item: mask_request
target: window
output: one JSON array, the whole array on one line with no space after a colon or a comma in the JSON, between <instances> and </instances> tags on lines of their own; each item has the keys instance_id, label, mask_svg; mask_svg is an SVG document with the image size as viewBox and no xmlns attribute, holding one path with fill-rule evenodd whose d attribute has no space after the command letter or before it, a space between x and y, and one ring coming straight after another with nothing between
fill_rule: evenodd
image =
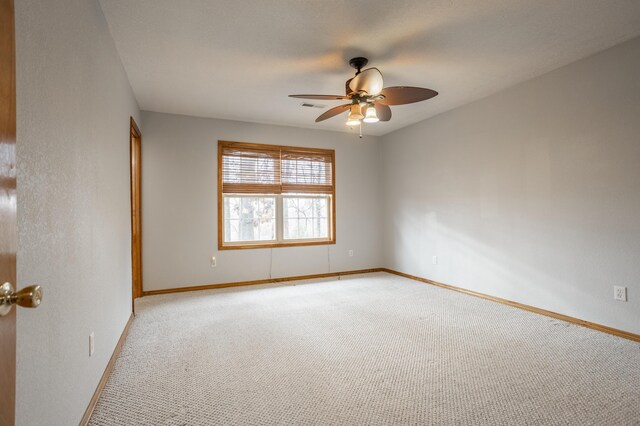
<instances>
[{"instance_id":1,"label":"window","mask_svg":"<svg viewBox=\"0 0 640 426\"><path fill-rule=\"evenodd\" d=\"M219 141L218 146L218 231L219 249L235 249L335 243L335 185L334 150L329 150Z\"/></svg>"}]
</instances>

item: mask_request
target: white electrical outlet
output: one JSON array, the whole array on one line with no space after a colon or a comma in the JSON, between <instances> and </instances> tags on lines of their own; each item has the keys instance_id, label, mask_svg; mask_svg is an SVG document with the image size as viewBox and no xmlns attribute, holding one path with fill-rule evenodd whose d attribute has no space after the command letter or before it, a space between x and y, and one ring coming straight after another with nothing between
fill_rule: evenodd
<instances>
[{"instance_id":1,"label":"white electrical outlet","mask_svg":"<svg viewBox=\"0 0 640 426\"><path fill-rule=\"evenodd\" d=\"M626 287L618 286L614 286L614 299L616 300L623 301L627 302L627 289Z\"/></svg>"},{"instance_id":2,"label":"white electrical outlet","mask_svg":"<svg viewBox=\"0 0 640 426\"><path fill-rule=\"evenodd\" d=\"M89 355L90 357L94 355L95 349L94 340L94 332L91 332L89 336Z\"/></svg>"},{"instance_id":3,"label":"white electrical outlet","mask_svg":"<svg viewBox=\"0 0 640 426\"><path fill-rule=\"evenodd\" d=\"M436 256L432 256L432 264L437 265L438 263L438 257Z\"/></svg>"},{"instance_id":4,"label":"white electrical outlet","mask_svg":"<svg viewBox=\"0 0 640 426\"><path fill-rule=\"evenodd\" d=\"M213 257L211 257L210 264L211 268L215 268L217 265L217 261L215 256Z\"/></svg>"},{"instance_id":5,"label":"white electrical outlet","mask_svg":"<svg viewBox=\"0 0 640 426\"><path fill-rule=\"evenodd\" d=\"M354 251L355 250L352 249L348 250L348 255L349 257L353 257L354 255Z\"/></svg>"}]
</instances>

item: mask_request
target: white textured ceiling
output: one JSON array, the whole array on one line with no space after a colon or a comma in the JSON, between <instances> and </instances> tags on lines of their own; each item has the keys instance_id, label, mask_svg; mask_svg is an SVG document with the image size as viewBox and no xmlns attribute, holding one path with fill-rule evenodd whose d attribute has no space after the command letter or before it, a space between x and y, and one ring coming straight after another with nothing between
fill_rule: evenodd
<instances>
[{"instance_id":1,"label":"white textured ceiling","mask_svg":"<svg viewBox=\"0 0 640 426\"><path fill-rule=\"evenodd\" d=\"M313 121L324 110L300 107L301 100L286 97L297 93L344 94L344 82L354 74L347 62L353 56L365 56L384 73L385 86L402 85L421 86L439 91L440 95L432 100L394 108L391 122L365 125L364 132L371 135L382 135L490 94L640 35L640 0L634 0L336 0L183 0L99 0L141 109L188 115L346 131L345 117L339 116L318 124ZM338 101L312 101L330 106L339 105Z\"/></svg>"}]
</instances>

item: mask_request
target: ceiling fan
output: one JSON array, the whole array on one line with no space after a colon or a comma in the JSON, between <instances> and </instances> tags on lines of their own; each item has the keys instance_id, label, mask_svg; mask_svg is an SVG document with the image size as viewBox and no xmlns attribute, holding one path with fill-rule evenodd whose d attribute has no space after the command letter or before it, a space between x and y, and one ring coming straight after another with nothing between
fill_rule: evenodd
<instances>
[{"instance_id":1,"label":"ceiling fan","mask_svg":"<svg viewBox=\"0 0 640 426\"><path fill-rule=\"evenodd\" d=\"M351 127L365 123L374 123L380 121L389 121L392 115L390 106L408 104L423 101L437 96L438 92L426 88L402 86L388 87L384 88L382 73L375 67L361 70L368 63L368 59L363 57L356 57L349 60L349 65L357 70L354 77L346 81L346 95L313 95L309 94L289 95L289 97L306 99L327 100L344 100L349 102L330 109L319 116L315 121L320 122L337 115L348 110L349 112L346 124Z\"/></svg>"}]
</instances>

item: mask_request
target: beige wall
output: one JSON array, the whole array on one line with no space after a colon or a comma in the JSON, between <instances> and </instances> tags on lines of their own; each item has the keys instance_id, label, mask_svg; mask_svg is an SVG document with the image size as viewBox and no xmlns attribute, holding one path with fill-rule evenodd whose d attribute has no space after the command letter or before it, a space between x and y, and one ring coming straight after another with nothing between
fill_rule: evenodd
<instances>
[{"instance_id":1,"label":"beige wall","mask_svg":"<svg viewBox=\"0 0 640 426\"><path fill-rule=\"evenodd\" d=\"M147 112L143 112L143 170L142 183L143 263L144 287L145 291L188 286L231 282L372 268L380 265L380 210L378 162L379 145L377 136L359 139L357 135L326 131ZM336 207L337 243L333 245L264 249L218 251L217 246L217 140L224 140L336 149ZM210 268L211 256L217 257L217 268ZM350 249L355 251L353 257L347 256Z\"/></svg>"},{"instance_id":2,"label":"beige wall","mask_svg":"<svg viewBox=\"0 0 640 426\"><path fill-rule=\"evenodd\" d=\"M640 77L640 39L636 39L484 99L382 137L381 148L384 209L384 266L401 271L640 334ZM613 285L628 286L628 303L613 300ZM438 265L433 265L432 256L438 256Z\"/></svg>"},{"instance_id":3,"label":"beige wall","mask_svg":"<svg viewBox=\"0 0 640 426\"><path fill-rule=\"evenodd\" d=\"M18 255L17 276L21 286L36 282L44 287L43 304L36 310L18 309L17 372L17 425L78 425L131 312L130 208L129 197L129 116L138 117L138 109L100 8L96 1L48 1L16 0L17 67ZM89 358L88 341L90 331L95 333L95 355Z\"/></svg>"}]
</instances>

